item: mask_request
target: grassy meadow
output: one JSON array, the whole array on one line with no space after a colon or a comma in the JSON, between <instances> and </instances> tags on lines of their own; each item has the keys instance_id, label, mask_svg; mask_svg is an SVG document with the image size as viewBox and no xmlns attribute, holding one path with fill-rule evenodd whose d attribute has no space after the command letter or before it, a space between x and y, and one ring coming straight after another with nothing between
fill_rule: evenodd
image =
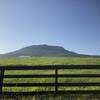
<instances>
[{"instance_id":1,"label":"grassy meadow","mask_svg":"<svg viewBox=\"0 0 100 100\"><path fill-rule=\"evenodd\" d=\"M79 57L34 57L30 58L0 58L0 66L1 66L4 65L2 66L11 65L100 65L100 58L90 57L85 58Z\"/></svg>"},{"instance_id":2,"label":"grassy meadow","mask_svg":"<svg viewBox=\"0 0 100 100\"><path fill-rule=\"evenodd\" d=\"M0 66L15 65L34 65L32 66L37 65L100 65L100 58L96 58L90 57L92 58L87 58L71 57L65 58L67 57L62 57L58 58L54 57L33 57L31 58L0 58ZM42 79L38 78L39 79L33 78L24 78L26 79L20 78L5 78L4 81L4 83L18 83L22 82L29 83L35 82L34 83L40 82L40 83L44 82L49 83L55 82L55 79L53 78L40 78ZM46 90L46 91L50 90L54 90L56 88L52 87L14 87L8 88L10 87L5 87L4 86L3 91L15 91L19 92L32 91L42 91ZM17 70L13 71L5 71L5 75L16 75L20 74L18 75L29 74L53 74L55 73L54 70L48 70L46 71L42 70L38 71L40 70L31 71L33 70L22 71L24 70L20 71ZM85 82L100 82L100 78L59 78L59 80L58 81L62 83L67 82L82 82L80 83ZM89 74L87 73L91 74L94 73L99 74L100 72L99 70L74 70L68 69L70 70L66 69L68 70L59 70L58 74L66 74L64 73L69 74L69 73L72 74ZM59 87L59 90L100 90L100 87L98 86L90 86L86 87ZM85 99L75 99L78 100L87 100ZM27 100L34 100L32 99L24 99ZM33 99L36 100L42 100L42 99ZM52 99L46 99L47 100L54 100ZM58 99L61 100L67 100L65 99ZM75 100L73 99L66 99L69 100ZM96 100L99 100L100 98L98 99ZM51 98L51 96L49 97ZM58 100L57 98L56 100ZM44 99L43 100L46 100Z\"/></svg>"}]
</instances>

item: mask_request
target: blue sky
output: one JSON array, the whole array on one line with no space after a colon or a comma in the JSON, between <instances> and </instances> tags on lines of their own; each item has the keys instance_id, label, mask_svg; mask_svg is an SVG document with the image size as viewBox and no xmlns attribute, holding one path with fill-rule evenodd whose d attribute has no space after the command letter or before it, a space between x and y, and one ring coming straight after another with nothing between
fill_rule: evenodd
<instances>
[{"instance_id":1,"label":"blue sky","mask_svg":"<svg viewBox=\"0 0 100 100\"><path fill-rule=\"evenodd\" d=\"M100 0L0 0L0 53L10 52L11 51L19 49L26 46L33 45L44 44L53 45L57 45L65 47L67 50L74 51L78 53L87 54L93 54L100 55Z\"/></svg>"}]
</instances>

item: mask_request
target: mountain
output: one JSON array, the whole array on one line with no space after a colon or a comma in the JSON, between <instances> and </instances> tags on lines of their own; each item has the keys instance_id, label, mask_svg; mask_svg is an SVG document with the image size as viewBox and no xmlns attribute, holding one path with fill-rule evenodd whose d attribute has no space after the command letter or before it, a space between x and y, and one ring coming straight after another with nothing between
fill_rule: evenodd
<instances>
[{"instance_id":1,"label":"mountain","mask_svg":"<svg viewBox=\"0 0 100 100\"><path fill-rule=\"evenodd\" d=\"M16 51L4 54L0 55L3 57L20 57L24 56L29 57L27 56L32 57L73 57L82 56L86 56L88 55L83 55L70 51L67 50L62 47L58 46L43 45L33 45L31 46L25 47L19 50L16 50Z\"/></svg>"}]
</instances>

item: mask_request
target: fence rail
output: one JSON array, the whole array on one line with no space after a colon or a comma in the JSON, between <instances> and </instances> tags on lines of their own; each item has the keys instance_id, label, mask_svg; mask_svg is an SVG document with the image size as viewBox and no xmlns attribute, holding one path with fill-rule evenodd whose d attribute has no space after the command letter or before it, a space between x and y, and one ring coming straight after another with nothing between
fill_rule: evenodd
<instances>
[{"instance_id":1,"label":"fence rail","mask_svg":"<svg viewBox=\"0 0 100 100\"><path fill-rule=\"evenodd\" d=\"M12 95L15 94L31 94L29 95L37 94L41 94L56 93L56 94L60 93L64 94L63 93L71 94L69 93L76 94L85 94L89 93L96 94L100 94L100 90L62 90L64 91L60 90L59 91L59 87L63 87L64 86L68 87L72 87L79 86L77 87L84 86L100 86L100 82L85 82L80 83L76 82L72 83L67 82L65 83L59 83L58 79L61 78L100 78L100 74L95 73L93 74L76 74L78 73L74 74L59 74L58 71L60 70L69 69L74 70L72 69L81 70L88 70L88 69L92 70L97 69L95 70L100 70L100 65L50 65L48 66L1 66L0 69L0 93L3 94L9 94L7 95L12 94ZM25 78L23 79L28 78L54 78L55 80L55 82L51 83L5 83L2 81L6 78ZM3 91L3 87L17 87L15 86L20 87L42 87L40 86L45 87L49 86L51 87L55 87L55 90L51 91L40 91L36 92L38 91L30 92L5 92ZM16 70L53 70L56 72L53 74L49 74L49 73L44 75L42 74L35 74L37 75L33 74L17 75L5 75L5 71L8 70L13 70L11 71Z\"/></svg>"}]
</instances>

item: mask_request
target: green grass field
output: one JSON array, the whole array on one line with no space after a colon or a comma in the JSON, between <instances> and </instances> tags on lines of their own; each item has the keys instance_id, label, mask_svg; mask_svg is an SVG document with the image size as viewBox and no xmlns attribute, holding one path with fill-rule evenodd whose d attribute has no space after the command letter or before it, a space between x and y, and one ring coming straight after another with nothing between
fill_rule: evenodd
<instances>
[{"instance_id":1,"label":"green grass field","mask_svg":"<svg viewBox=\"0 0 100 100\"><path fill-rule=\"evenodd\" d=\"M100 58L91 58L93 57L89 58L84 58L80 57L82 58L78 57L67 57L69 58L65 57L58 57L60 58L56 57L34 57L32 58L0 58L0 63L1 67L3 65L81 65L79 64L84 65L100 65Z\"/></svg>"},{"instance_id":2,"label":"green grass field","mask_svg":"<svg viewBox=\"0 0 100 100\"><path fill-rule=\"evenodd\" d=\"M0 66L15 65L34 65L32 66L37 65L100 65L100 58L82 58L76 57L78 58L73 57L65 58L67 57L62 57L58 58L54 57L34 57L32 58L8 58L10 59L6 58L0 58ZM55 82L55 79L51 78L40 78L42 79L38 78L39 79L32 78L28 79L30 78L25 79L21 78L18 79L18 78L13 79L15 78L10 79L6 78L4 79L4 83L17 83L22 82L29 83L34 82L38 83L36 82L42 82L40 83L45 82L50 83ZM16 87L8 88L10 87L5 87L4 86L3 91L19 91L17 92L26 91L35 91L54 90L54 87L45 87L47 88L39 87ZM16 75L21 74L21 75L24 74L38 74L36 73L45 74L54 74L54 70L42 71L34 70L36 71L29 70L25 71L21 71L15 70L17 71L5 71L5 74L10 75L10 74L14 75L12 74L18 74ZM58 82L100 82L100 78L59 78ZM100 71L98 70L59 70L58 74L63 74L67 73L66 74L70 73L73 74L73 73L75 74L82 73L80 74L96 73L100 73ZM91 86L87 87L66 87L68 88L64 87L59 87L59 90L100 90L100 87L94 86L89 87Z\"/></svg>"}]
</instances>

